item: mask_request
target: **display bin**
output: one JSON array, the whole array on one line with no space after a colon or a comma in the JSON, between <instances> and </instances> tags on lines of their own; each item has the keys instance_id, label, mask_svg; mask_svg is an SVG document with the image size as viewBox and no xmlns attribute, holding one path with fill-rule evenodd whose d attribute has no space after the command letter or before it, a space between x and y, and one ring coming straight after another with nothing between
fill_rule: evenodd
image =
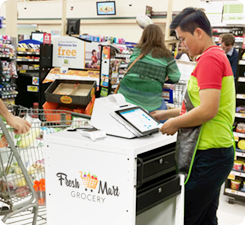
<instances>
[{"instance_id":1,"label":"display bin","mask_svg":"<svg viewBox=\"0 0 245 225\"><path fill-rule=\"evenodd\" d=\"M72 110L70 115L69 112L69 111L60 110L58 109L60 105L59 103L47 102L45 102L43 106L44 112L45 112L45 116L47 121L56 121L58 122L66 120L70 121L72 117ZM87 115L91 115L92 113L93 108L95 99L95 97L94 95L92 99L86 107L83 112L83 114ZM53 114L49 112L52 112L52 109L54 113ZM65 114L63 113L66 112Z\"/></svg>"},{"instance_id":2,"label":"display bin","mask_svg":"<svg viewBox=\"0 0 245 225\"><path fill-rule=\"evenodd\" d=\"M95 94L96 88L96 81L73 80L69 80L57 79L49 86L45 92L45 97L47 102L51 102L70 105L75 105L84 106L86 107L88 105ZM58 94L59 92L64 94Z\"/></svg>"}]
</instances>

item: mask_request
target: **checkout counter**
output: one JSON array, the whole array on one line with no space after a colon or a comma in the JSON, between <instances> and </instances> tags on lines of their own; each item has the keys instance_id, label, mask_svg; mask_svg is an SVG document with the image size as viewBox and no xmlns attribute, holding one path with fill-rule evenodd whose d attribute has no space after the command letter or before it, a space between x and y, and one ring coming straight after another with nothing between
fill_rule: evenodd
<instances>
[{"instance_id":1,"label":"checkout counter","mask_svg":"<svg viewBox=\"0 0 245 225\"><path fill-rule=\"evenodd\" d=\"M124 114L130 109L136 110L134 105L125 105L122 100L107 98L96 99L91 123L95 128L103 129L108 135L112 127L117 126L116 136L107 135L105 138L92 141L87 137L82 136L79 131L75 132L64 131L46 136L45 141L46 179L47 217L47 225L64 224L80 225L84 224L95 225L99 224L104 225L183 225L184 211L184 177L176 174L175 165L175 146L176 136L167 136L155 131L150 135L145 131L135 129L133 120L127 117L126 125L112 114L118 110ZM120 129L124 138L120 137ZM148 115L144 114L149 120ZM132 127L128 128L131 123Z\"/></svg>"}]
</instances>

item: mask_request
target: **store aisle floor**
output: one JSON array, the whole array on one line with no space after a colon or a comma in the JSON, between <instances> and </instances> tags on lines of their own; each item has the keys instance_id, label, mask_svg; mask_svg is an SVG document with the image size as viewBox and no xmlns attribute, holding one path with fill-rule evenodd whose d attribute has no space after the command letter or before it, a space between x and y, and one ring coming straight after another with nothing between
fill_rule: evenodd
<instances>
[{"instance_id":1,"label":"store aisle floor","mask_svg":"<svg viewBox=\"0 0 245 225\"><path fill-rule=\"evenodd\" d=\"M240 224L245 218L245 201L238 201L236 200L235 204L230 204L227 202L228 196L224 195L224 187L222 187L220 196L220 200L218 212L217 214L218 218L218 224L221 225L240 225ZM245 224L241 224L244 225L245 225Z\"/></svg>"},{"instance_id":2,"label":"store aisle floor","mask_svg":"<svg viewBox=\"0 0 245 225\"><path fill-rule=\"evenodd\" d=\"M235 204L229 204L227 201L228 196L223 195L223 187L221 192L220 199L220 203L219 207L218 212L219 225L242 225L240 224L245 218L245 202L237 201L236 200ZM32 214L29 212L24 212L18 215L17 215L9 220L8 220L6 224L11 225L31 225L32 218ZM39 211L39 215L37 225L46 225L46 210L43 206ZM2 225L1 221L0 220L0 225Z\"/></svg>"}]
</instances>

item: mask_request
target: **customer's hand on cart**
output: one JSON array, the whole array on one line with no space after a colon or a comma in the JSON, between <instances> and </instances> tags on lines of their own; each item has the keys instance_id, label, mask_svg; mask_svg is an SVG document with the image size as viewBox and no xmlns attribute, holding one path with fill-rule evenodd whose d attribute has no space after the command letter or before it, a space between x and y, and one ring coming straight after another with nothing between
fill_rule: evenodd
<instances>
[{"instance_id":1,"label":"customer's hand on cart","mask_svg":"<svg viewBox=\"0 0 245 225\"><path fill-rule=\"evenodd\" d=\"M31 126L31 124L27 121L19 117L15 116L11 114L6 118L5 118L7 123L12 127L14 128L14 133L17 134L22 134L26 133L30 130Z\"/></svg>"}]
</instances>

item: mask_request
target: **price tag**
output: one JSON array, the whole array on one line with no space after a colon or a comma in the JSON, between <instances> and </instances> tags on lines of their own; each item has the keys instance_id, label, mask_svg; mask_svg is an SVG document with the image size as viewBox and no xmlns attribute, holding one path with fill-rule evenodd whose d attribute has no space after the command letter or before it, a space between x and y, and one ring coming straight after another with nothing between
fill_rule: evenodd
<instances>
[{"instance_id":1,"label":"price tag","mask_svg":"<svg viewBox=\"0 0 245 225\"><path fill-rule=\"evenodd\" d=\"M234 174L230 174L228 177L228 179L234 180L235 179L235 175Z\"/></svg>"},{"instance_id":2,"label":"price tag","mask_svg":"<svg viewBox=\"0 0 245 225\"><path fill-rule=\"evenodd\" d=\"M238 136L234 136L236 142L240 141L239 140L239 137Z\"/></svg>"},{"instance_id":3,"label":"price tag","mask_svg":"<svg viewBox=\"0 0 245 225\"><path fill-rule=\"evenodd\" d=\"M237 98L243 98L244 95L240 94L237 94Z\"/></svg>"},{"instance_id":4,"label":"price tag","mask_svg":"<svg viewBox=\"0 0 245 225\"><path fill-rule=\"evenodd\" d=\"M21 70L18 72L22 73L26 73L26 70Z\"/></svg>"},{"instance_id":5,"label":"price tag","mask_svg":"<svg viewBox=\"0 0 245 225\"><path fill-rule=\"evenodd\" d=\"M29 61L35 61L33 59L29 59Z\"/></svg>"},{"instance_id":6,"label":"price tag","mask_svg":"<svg viewBox=\"0 0 245 225\"><path fill-rule=\"evenodd\" d=\"M27 91L30 92L38 92L38 86L27 86Z\"/></svg>"},{"instance_id":7,"label":"price tag","mask_svg":"<svg viewBox=\"0 0 245 225\"><path fill-rule=\"evenodd\" d=\"M243 77L239 77L239 81L241 82L245 82L245 78Z\"/></svg>"},{"instance_id":8,"label":"price tag","mask_svg":"<svg viewBox=\"0 0 245 225\"><path fill-rule=\"evenodd\" d=\"M236 191L235 190L231 190L231 193L236 194Z\"/></svg>"}]
</instances>

